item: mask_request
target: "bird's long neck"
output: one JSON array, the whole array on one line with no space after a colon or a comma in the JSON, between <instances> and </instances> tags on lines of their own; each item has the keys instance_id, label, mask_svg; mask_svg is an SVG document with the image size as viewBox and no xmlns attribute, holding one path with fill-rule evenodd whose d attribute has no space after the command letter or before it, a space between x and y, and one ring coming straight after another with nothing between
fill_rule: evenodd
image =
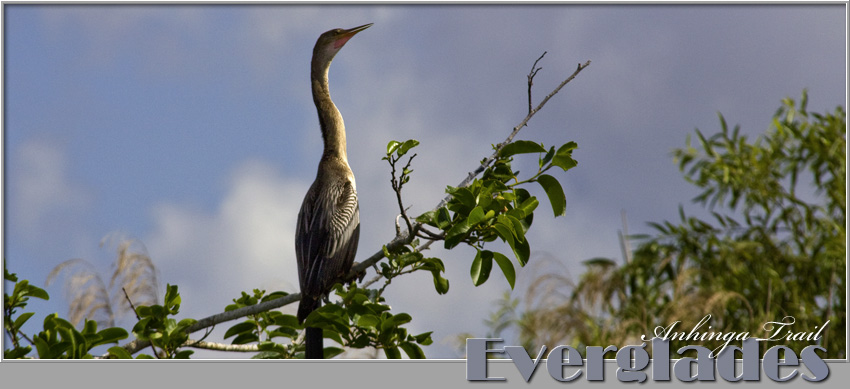
<instances>
[{"instance_id":1,"label":"bird's long neck","mask_svg":"<svg viewBox=\"0 0 850 389\"><path fill-rule=\"evenodd\" d=\"M319 64L313 63L311 67L311 83L314 102L317 109L324 143L323 160L331 158L338 158L347 163L346 142L346 137L343 119L337 108L331 99L328 81L329 62L326 67Z\"/></svg>"}]
</instances>

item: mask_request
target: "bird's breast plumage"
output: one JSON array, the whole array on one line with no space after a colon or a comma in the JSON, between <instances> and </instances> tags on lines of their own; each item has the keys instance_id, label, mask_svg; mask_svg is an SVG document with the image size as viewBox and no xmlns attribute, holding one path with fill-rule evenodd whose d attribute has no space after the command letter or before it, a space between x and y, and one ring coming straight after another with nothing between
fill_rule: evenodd
<instances>
[{"instance_id":1,"label":"bird's breast plumage","mask_svg":"<svg viewBox=\"0 0 850 389\"><path fill-rule=\"evenodd\" d=\"M296 232L296 254L302 298L316 299L329 292L334 283L341 280L350 270L355 256L359 238L359 205L353 175L348 168L334 168L320 165L319 174L304 198L298 217Z\"/></svg>"}]
</instances>

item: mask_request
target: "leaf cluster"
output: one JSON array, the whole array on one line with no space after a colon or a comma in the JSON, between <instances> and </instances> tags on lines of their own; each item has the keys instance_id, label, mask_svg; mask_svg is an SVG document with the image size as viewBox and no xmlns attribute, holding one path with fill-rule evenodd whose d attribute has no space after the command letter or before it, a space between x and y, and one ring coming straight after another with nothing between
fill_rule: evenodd
<instances>
[{"instance_id":1,"label":"leaf cluster","mask_svg":"<svg viewBox=\"0 0 850 389\"><path fill-rule=\"evenodd\" d=\"M409 314L403 313L393 314L390 307L380 295L382 290L360 288L353 284L344 286L338 283L334 291L339 301L326 304L311 313L303 324L299 324L295 316L276 311L267 311L254 315L228 329L224 338L234 337L232 344L243 344L257 342L259 353L253 358L266 359L295 358L304 358L305 345L299 335L306 326L323 329L323 337L334 341L339 347L324 347L324 358L332 358L344 352L344 348L359 349L370 347L383 350L388 358L400 358L402 350L410 358L425 358L420 345L432 344L430 332L414 335L409 334L403 326L413 320ZM253 295L243 292L242 296L227 307L228 311L281 297L285 292L275 292L267 295L261 290L254 290ZM287 343L281 343L278 338L285 338Z\"/></svg>"},{"instance_id":2,"label":"leaf cluster","mask_svg":"<svg viewBox=\"0 0 850 389\"><path fill-rule=\"evenodd\" d=\"M360 288L351 284L347 289L338 284L335 293L341 301L324 305L309 315L305 321L304 326L322 328L324 337L333 340L342 346L357 349L371 347L384 350L387 358L395 359L401 358L400 350L404 351L410 359L424 358L424 353L419 345L428 345L432 343L431 332L412 335L403 326L411 321L412 317L406 313L393 314L378 290ZM329 353L326 347L325 355Z\"/></svg>"},{"instance_id":3,"label":"leaf cluster","mask_svg":"<svg viewBox=\"0 0 850 389\"><path fill-rule=\"evenodd\" d=\"M188 318L178 321L172 317L178 314L181 302L181 298L179 294L177 285L168 284L166 288L166 292L163 305L156 304L149 306L144 305L138 306L135 310L139 320L134 326L132 331L136 339L150 341L157 358L188 359L194 350L179 350L188 339L187 329L198 321ZM115 346L109 349L110 354L118 358L132 358L124 348ZM141 354L136 358L153 358L146 354Z\"/></svg>"},{"instance_id":4,"label":"leaf cluster","mask_svg":"<svg viewBox=\"0 0 850 389\"><path fill-rule=\"evenodd\" d=\"M96 320L86 320L82 331L78 331L71 323L54 313L44 319L43 330L31 338L30 344L35 346L38 357L42 359L79 359L94 358L89 352L93 348L104 344L115 343L128 337L127 331L121 328L113 327L98 331ZM26 280L18 280L16 274L8 272L4 266L4 280L16 283L11 295L4 294L4 329L12 340L14 348L4 350L4 358L22 358L32 351L32 346L21 346L22 339L30 340L20 330L26 321L33 316L34 312L25 312L16 318L12 316L20 309L24 309L30 297L48 300L49 296L46 291L31 284Z\"/></svg>"},{"instance_id":5,"label":"leaf cluster","mask_svg":"<svg viewBox=\"0 0 850 389\"><path fill-rule=\"evenodd\" d=\"M526 236L533 220L534 212L540 202L523 185L535 182L539 184L547 195L555 217L565 215L566 201L563 189L558 180L545 172L557 167L566 172L578 164L572 157L572 151L577 148L576 142L569 142L557 148L551 146L548 150L541 144L530 141L518 140L503 146L494 146L498 151L497 158L484 171L481 179L475 178L468 187L448 187L446 191L452 197L445 205L416 217L417 222L439 229L446 249L451 249L462 243L477 249L470 270L471 279L477 287L488 280L495 261L511 287L515 284L516 271L513 262L503 253L483 248L486 243L498 240L507 243L520 266L525 266L530 256L531 246ZM538 170L528 178L521 179L518 171L513 170L511 163L516 155L538 153Z\"/></svg>"},{"instance_id":6,"label":"leaf cluster","mask_svg":"<svg viewBox=\"0 0 850 389\"><path fill-rule=\"evenodd\" d=\"M256 359L303 358L303 348L299 350L293 347L291 343L297 339L299 333L303 328L294 315L284 314L279 311L265 311L253 315L249 315L246 320L232 326L227 330L223 338L227 339L233 337L232 344L245 344L257 342L260 352L252 358ZM286 292L278 291L267 294L264 290L254 289L252 295L242 291L242 297L233 300L234 304L229 305L225 308L225 312L273 300L288 295ZM277 343L277 338L287 339L291 344Z\"/></svg>"},{"instance_id":7,"label":"leaf cluster","mask_svg":"<svg viewBox=\"0 0 850 389\"><path fill-rule=\"evenodd\" d=\"M785 98L765 134L750 140L737 126L730 130L721 114L719 130L708 136L697 130L698 143L673 151L686 180L702 190L693 201L707 209L709 217L689 216L680 205L678 220L649 223L656 233L628 237L639 244L625 264L608 258L595 258L585 262L585 271L575 284L558 281L570 298L556 304L539 303L495 324L502 328L505 320L513 320L523 333L544 327L540 323L550 323L560 342L577 346L639 342L641 335L651 336L655 327L681 321L680 329L691 328L707 314L711 314L711 331L749 332L751 337L767 337L762 324L792 316L795 321L791 332L815 331L827 325L817 343L827 349L827 358L845 358L846 298L846 120L843 108L822 114L807 112L805 90L799 103ZM781 343L799 352L811 341L785 341ZM536 287L553 278L547 274L532 284ZM687 344L679 340L671 345L671 351Z\"/></svg>"}]
</instances>

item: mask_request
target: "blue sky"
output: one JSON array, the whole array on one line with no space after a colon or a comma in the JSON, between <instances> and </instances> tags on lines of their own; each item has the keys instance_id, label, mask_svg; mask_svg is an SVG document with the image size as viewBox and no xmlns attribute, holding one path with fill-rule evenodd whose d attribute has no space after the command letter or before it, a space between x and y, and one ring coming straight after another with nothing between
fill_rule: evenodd
<instances>
[{"instance_id":1,"label":"blue sky","mask_svg":"<svg viewBox=\"0 0 850 389\"><path fill-rule=\"evenodd\" d=\"M518 136L554 145L577 141L579 167L559 176L569 201L565 217L553 219L544 203L531 235L535 257L557 259L576 277L582 260L599 256L619 259L620 210L628 212L630 233L650 232L645 222L676 219L680 203L690 212L700 211L689 201L697 192L684 182L670 154L696 127L707 133L718 129L717 111L752 136L764 131L783 97L797 98L808 87L810 111L824 112L847 104L845 5L414 5L210 5L62 6L5 4L4 8L3 195L3 255L10 270L42 287L51 268L69 258L86 258L108 278L115 247L99 244L107 235L140 239L158 267L161 283L179 284L183 298L183 316L201 318L218 312L244 289L297 290L293 241L295 219L303 194L313 179L322 143L309 89L309 59L317 36L328 29L376 23L350 41L335 59L330 72L331 93L347 124L349 161L356 175L361 204L360 258L371 254L392 238L396 210L387 167L380 159L388 140L418 139L421 143L405 198L415 214L431 209L442 198L445 185L456 185L526 114L526 76L534 60L547 51L533 89L536 102L587 59L593 62L540 112ZM413 315L412 333L434 330L435 344L425 349L430 358L462 358L452 336L466 332L483 337L488 307L508 286L502 277L492 277L483 287L473 287L468 274L473 252L464 249L432 251L446 262L451 291L438 297L427 274L404 277L389 288L388 300L395 310ZM53 297L49 303L34 302L36 324L49 312L67 312L59 282L47 288ZM528 270L520 274L521 284L534 274Z\"/></svg>"}]
</instances>

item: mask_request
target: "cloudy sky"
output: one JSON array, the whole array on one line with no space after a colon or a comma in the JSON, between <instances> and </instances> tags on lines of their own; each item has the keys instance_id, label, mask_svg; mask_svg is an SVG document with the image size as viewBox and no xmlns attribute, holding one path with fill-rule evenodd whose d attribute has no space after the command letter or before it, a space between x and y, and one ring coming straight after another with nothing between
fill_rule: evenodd
<instances>
[{"instance_id":1,"label":"cloudy sky","mask_svg":"<svg viewBox=\"0 0 850 389\"><path fill-rule=\"evenodd\" d=\"M670 154L696 127L710 134L718 129L717 112L752 136L764 131L783 97L798 98L807 87L810 111L824 112L846 104L846 12L843 4L763 6L719 5L487 5L352 5L348 6L282 5L45 6L8 4L4 6L3 197L3 255L10 270L42 287L51 268L69 258L85 258L108 279L116 247L103 237L122 236L140 240L159 269L160 283L178 284L183 296L182 316L200 318L219 312L244 289L298 290L293 239L298 206L315 173L322 142L309 89L309 60L317 36L330 28L375 24L351 40L335 59L330 74L332 96L346 120L349 160L357 178L361 212L360 259L372 254L393 237L396 210L387 167L380 159L389 140L417 139L421 142L404 198L414 214L429 210L443 197L445 185L456 185L526 114L526 75L535 59L547 52L535 81L534 98L538 101L583 62L593 63L548 104L517 137L555 145L576 141L578 168L557 175L567 193L567 216L553 219L544 200L531 233L534 260L554 259L576 277L583 259L602 256L620 260L621 210L626 210L631 233L649 232L646 221L676 220L679 205L698 213L689 200L698 192L684 182ZM437 296L428 274L403 277L390 286L387 298L395 311L412 314L411 332L434 331L435 343L424 351L431 358L462 358L454 334L485 335L484 318L508 284L498 275L476 289L468 276L473 250L461 248L448 252L436 248L429 254L444 258L452 288L447 295ZM33 302L37 325L48 312L67 312L60 282L47 287L51 302ZM528 268L518 276L526 283L531 274Z\"/></svg>"}]
</instances>

